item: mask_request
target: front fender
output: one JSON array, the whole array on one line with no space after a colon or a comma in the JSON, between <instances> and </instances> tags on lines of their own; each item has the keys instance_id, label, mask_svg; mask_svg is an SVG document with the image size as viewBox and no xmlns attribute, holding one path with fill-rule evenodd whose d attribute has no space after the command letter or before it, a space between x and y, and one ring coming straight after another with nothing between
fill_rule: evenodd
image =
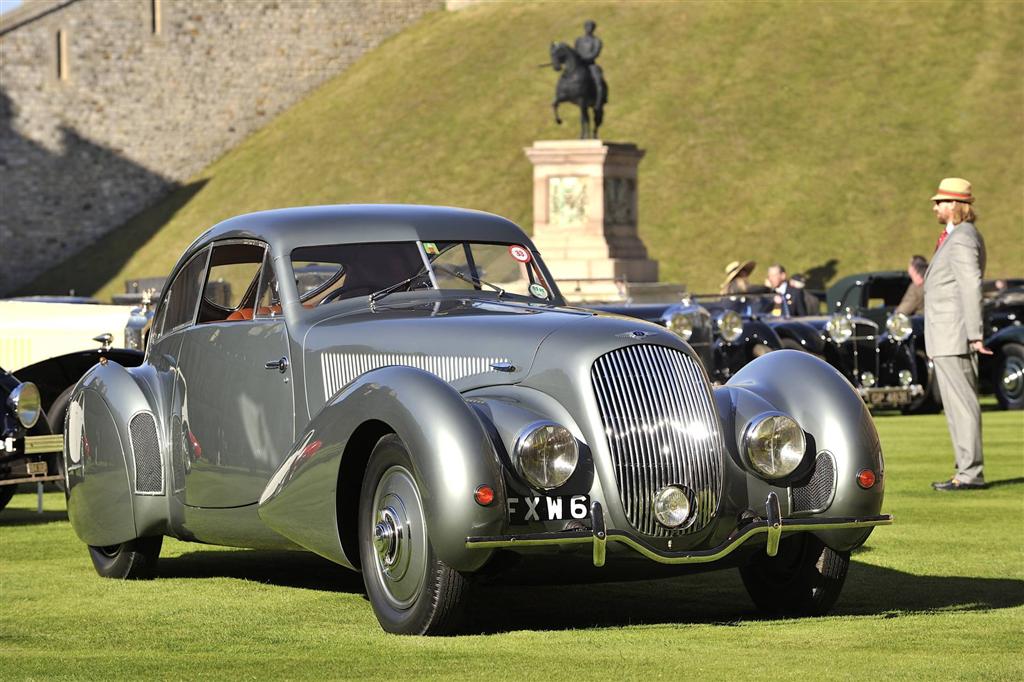
<instances>
[{"instance_id":1,"label":"front fender","mask_svg":"<svg viewBox=\"0 0 1024 682\"><path fill-rule=\"evenodd\" d=\"M790 339L797 342L807 351L818 355L824 355L824 343L821 332L810 325L794 320L775 323L773 328L781 339Z\"/></svg>"},{"instance_id":2,"label":"front fender","mask_svg":"<svg viewBox=\"0 0 1024 682\"><path fill-rule=\"evenodd\" d=\"M776 409L793 417L806 432L814 449L809 456L824 452L832 453L836 466L836 491L832 504L821 514L829 516L865 517L880 514L884 493L884 464L880 442L869 412L849 382L834 368L812 355L794 350L784 350L768 354L748 364L728 382L726 389L740 389L755 394ZM818 534L833 549L844 551L862 544L870 530L857 529L825 532ZM757 410L756 403L745 409L737 402L734 410L738 433L755 414L749 413ZM876 473L877 482L870 490L863 490L856 482L857 472L868 467Z\"/></svg>"},{"instance_id":3,"label":"front fender","mask_svg":"<svg viewBox=\"0 0 1024 682\"><path fill-rule=\"evenodd\" d=\"M64 456L67 475L68 515L76 534L89 545L98 546L116 545L139 537L165 533L168 516L166 459L161 453L161 440L146 389L127 369L111 360L91 368L73 390L69 403L64 434ZM130 432L132 420L139 418L135 442Z\"/></svg>"},{"instance_id":4,"label":"front fender","mask_svg":"<svg viewBox=\"0 0 1024 682\"><path fill-rule=\"evenodd\" d=\"M299 437L285 461L275 473L261 496L258 509L260 518L271 528L298 544L337 563L353 568L358 566L358 556L348 556L341 539L343 533L355 533L357 529L342 527L339 510L346 501L338 497L343 458L365 455L347 447L357 429L368 422L382 422L404 442L411 455L415 475L424 502L430 540L438 557L457 570L475 571L486 562L491 553L466 550L465 537L498 533L504 518L503 505L479 506L474 499L475 488L484 483L500 491L502 473L492 442L476 414L457 391L434 374L411 367L391 366L365 373L332 398ZM358 490L359 484L342 487ZM356 469L361 478L363 468Z\"/></svg>"}]
</instances>

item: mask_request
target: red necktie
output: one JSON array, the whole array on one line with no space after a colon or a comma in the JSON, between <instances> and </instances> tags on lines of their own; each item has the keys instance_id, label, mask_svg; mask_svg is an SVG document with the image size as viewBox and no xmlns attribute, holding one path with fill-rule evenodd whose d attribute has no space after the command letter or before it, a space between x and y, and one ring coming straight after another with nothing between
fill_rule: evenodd
<instances>
[{"instance_id":1,"label":"red necktie","mask_svg":"<svg viewBox=\"0 0 1024 682\"><path fill-rule=\"evenodd\" d=\"M935 250L936 252L950 234L944 228L942 232L939 236L936 243Z\"/></svg>"}]
</instances>

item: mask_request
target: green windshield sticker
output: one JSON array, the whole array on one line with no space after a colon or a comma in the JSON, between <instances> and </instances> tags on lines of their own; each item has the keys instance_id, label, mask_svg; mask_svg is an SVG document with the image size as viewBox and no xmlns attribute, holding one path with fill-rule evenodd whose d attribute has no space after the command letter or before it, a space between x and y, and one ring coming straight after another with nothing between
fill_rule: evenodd
<instances>
[{"instance_id":1,"label":"green windshield sticker","mask_svg":"<svg viewBox=\"0 0 1024 682\"><path fill-rule=\"evenodd\" d=\"M547 299L549 297L549 293L543 285L536 283L534 283L529 286L529 290L532 295L537 298L543 299Z\"/></svg>"},{"instance_id":2,"label":"green windshield sticker","mask_svg":"<svg viewBox=\"0 0 1024 682\"><path fill-rule=\"evenodd\" d=\"M427 242L423 243L423 247L427 255L432 255L434 256L439 255L440 252L438 248L435 243Z\"/></svg>"}]
</instances>

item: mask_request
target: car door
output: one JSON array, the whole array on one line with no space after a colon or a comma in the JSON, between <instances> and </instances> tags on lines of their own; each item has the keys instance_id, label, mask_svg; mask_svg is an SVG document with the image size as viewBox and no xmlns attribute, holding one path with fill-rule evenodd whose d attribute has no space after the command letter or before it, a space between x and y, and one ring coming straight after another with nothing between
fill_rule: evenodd
<instances>
[{"instance_id":1,"label":"car door","mask_svg":"<svg viewBox=\"0 0 1024 682\"><path fill-rule=\"evenodd\" d=\"M184 502L187 506L213 508L237 507L256 503L268 480L286 454L294 438L294 408L286 326L275 299L276 284L265 244L252 240L230 240L213 244L195 323L183 332L178 359L178 384L175 402L180 408L181 427L175 444L184 464Z\"/></svg>"}]
</instances>

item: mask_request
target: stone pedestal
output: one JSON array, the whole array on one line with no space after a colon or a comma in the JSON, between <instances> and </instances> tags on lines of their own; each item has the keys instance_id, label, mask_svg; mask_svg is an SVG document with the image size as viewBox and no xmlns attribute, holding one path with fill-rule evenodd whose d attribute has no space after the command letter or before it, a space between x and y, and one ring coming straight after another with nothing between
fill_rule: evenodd
<instances>
[{"instance_id":1,"label":"stone pedestal","mask_svg":"<svg viewBox=\"0 0 1024 682\"><path fill-rule=\"evenodd\" d=\"M534 166L534 242L567 298L618 298L621 294L623 282L655 282L658 276L657 262L648 258L647 250L638 235L637 169L645 153L633 144L603 142L599 140L559 140L555 141L538 141L524 151Z\"/></svg>"}]
</instances>

